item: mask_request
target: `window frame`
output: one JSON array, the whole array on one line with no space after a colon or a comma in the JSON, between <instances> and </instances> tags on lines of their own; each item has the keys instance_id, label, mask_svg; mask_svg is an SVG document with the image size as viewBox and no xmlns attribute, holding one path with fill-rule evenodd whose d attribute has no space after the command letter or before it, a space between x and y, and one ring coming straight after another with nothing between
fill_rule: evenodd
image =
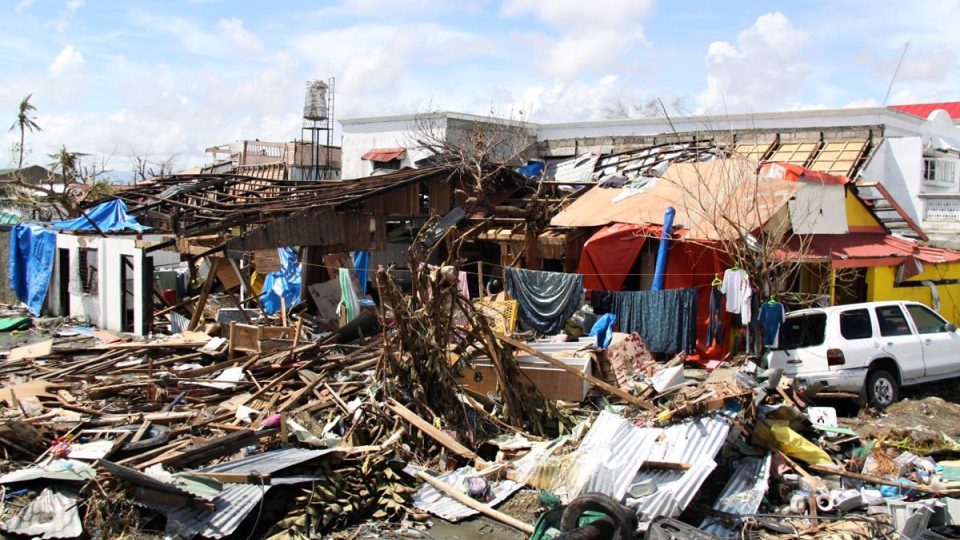
<instances>
[{"instance_id":1,"label":"window frame","mask_svg":"<svg viewBox=\"0 0 960 540\"><path fill-rule=\"evenodd\" d=\"M838 325L841 336L844 340L851 341L855 341L865 339L872 339L874 336L873 322L868 308L858 308L843 311L838 314ZM866 317L869 334L865 336L853 337L848 337L844 332L844 315L860 314L861 313Z\"/></svg>"},{"instance_id":2,"label":"window frame","mask_svg":"<svg viewBox=\"0 0 960 540\"><path fill-rule=\"evenodd\" d=\"M948 323L945 319L933 310L926 306L915 304L908 304L905 307L913 325L916 330L917 334L921 335L941 333L947 333L946 327ZM920 325L916 319L911 309L916 309L927 313L940 322L940 329L935 331L922 331Z\"/></svg>"},{"instance_id":3,"label":"window frame","mask_svg":"<svg viewBox=\"0 0 960 540\"><path fill-rule=\"evenodd\" d=\"M924 185L938 187L957 187L957 160L950 157L932 156L924 156L922 167L922 181Z\"/></svg>"},{"instance_id":4,"label":"window frame","mask_svg":"<svg viewBox=\"0 0 960 540\"><path fill-rule=\"evenodd\" d=\"M877 306L874 309L874 313L877 318L878 326L880 333L880 337L890 337L911 336L916 335L912 326L912 321L910 318L900 305L896 304L889 305ZM907 333L884 333L884 318L881 314L880 310L888 310L891 309L896 309L901 315L906 326Z\"/></svg>"}]
</instances>

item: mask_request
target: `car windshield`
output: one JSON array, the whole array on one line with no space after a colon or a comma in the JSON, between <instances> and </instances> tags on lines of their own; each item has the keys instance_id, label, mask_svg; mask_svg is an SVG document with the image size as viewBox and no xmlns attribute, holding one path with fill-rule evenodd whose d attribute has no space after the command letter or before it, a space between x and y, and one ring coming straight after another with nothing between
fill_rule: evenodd
<instances>
[{"instance_id":1,"label":"car windshield","mask_svg":"<svg viewBox=\"0 0 960 540\"><path fill-rule=\"evenodd\" d=\"M824 341L825 336L826 316L823 312L787 317L780 329L778 349L791 349L821 345Z\"/></svg>"}]
</instances>

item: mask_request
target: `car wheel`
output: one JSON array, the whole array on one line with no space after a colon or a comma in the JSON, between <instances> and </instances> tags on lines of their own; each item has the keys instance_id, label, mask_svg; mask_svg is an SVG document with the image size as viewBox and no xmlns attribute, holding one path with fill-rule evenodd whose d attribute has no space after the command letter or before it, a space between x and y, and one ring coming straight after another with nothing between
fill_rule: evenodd
<instances>
[{"instance_id":1,"label":"car wheel","mask_svg":"<svg viewBox=\"0 0 960 540\"><path fill-rule=\"evenodd\" d=\"M877 407L883 409L893 404L898 400L899 386L895 377L889 372L885 370L877 370L870 373L867 382L867 392L868 402L872 405Z\"/></svg>"}]
</instances>

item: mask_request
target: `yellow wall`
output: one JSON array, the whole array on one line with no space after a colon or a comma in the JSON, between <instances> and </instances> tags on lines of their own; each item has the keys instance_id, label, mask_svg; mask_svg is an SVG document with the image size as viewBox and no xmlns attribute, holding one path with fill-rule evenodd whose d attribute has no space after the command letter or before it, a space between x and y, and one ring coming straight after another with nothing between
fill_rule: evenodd
<instances>
[{"instance_id":1,"label":"yellow wall","mask_svg":"<svg viewBox=\"0 0 960 540\"><path fill-rule=\"evenodd\" d=\"M879 231L883 231L882 226L865 206L863 202L848 190L845 196L845 207L848 226L853 230L861 230L868 227L875 228Z\"/></svg>"},{"instance_id":2,"label":"yellow wall","mask_svg":"<svg viewBox=\"0 0 960 540\"><path fill-rule=\"evenodd\" d=\"M893 300L916 301L932 307L931 291L927 286L907 287L894 287L897 272L897 268L892 266L869 268L866 276L868 301L889 301ZM956 323L960 322L960 284L937 286L941 305L940 314L950 321ZM911 282L919 282L923 280L937 280L960 279L960 263L951 263L947 264L924 264L924 272L907 281Z\"/></svg>"}]
</instances>

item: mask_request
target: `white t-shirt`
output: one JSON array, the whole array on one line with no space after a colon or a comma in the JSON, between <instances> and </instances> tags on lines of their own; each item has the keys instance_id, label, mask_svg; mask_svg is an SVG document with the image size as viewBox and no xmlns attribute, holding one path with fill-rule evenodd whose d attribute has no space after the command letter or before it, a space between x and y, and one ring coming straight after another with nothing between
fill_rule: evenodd
<instances>
[{"instance_id":1,"label":"white t-shirt","mask_svg":"<svg viewBox=\"0 0 960 540\"><path fill-rule=\"evenodd\" d=\"M749 282L749 275L744 269L729 269L724 272L723 282L720 286L720 291L726 296L726 311L731 313L740 314L743 322L746 323L750 321L750 299L752 295L752 291Z\"/></svg>"}]
</instances>

